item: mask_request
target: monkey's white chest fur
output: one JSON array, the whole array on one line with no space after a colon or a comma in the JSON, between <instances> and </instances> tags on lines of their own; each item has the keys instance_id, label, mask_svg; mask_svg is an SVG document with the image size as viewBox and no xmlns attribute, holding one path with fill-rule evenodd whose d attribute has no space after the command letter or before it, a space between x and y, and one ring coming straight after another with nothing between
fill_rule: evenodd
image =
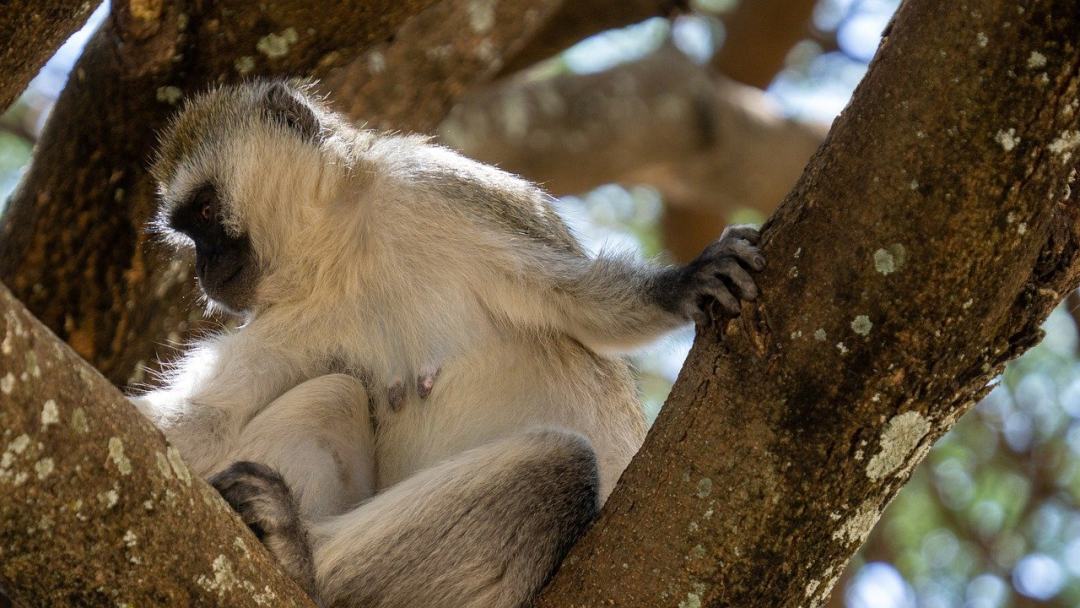
<instances>
[{"instance_id":1,"label":"monkey's white chest fur","mask_svg":"<svg viewBox=\"0 0 1080 608\"><path fill-rule=\"evenodd\" d=\"M639 445L645 431L632 380L623 361L598 356L570 338L555 333L531 332L498 324L486 311L478 295L463 285L452 285L446 275L415 284L386 285L360 303L353 326L338 325L334 334L340 341L326 340L328 358L343 363L347 371L364 379L371 394L375 422L377 485L381 490L466 450L517 433L533 429L556 428L575 431L589 438L597 454L601 476L601 494L605 496ZM438 371L427 397L420 384ZM327 359L316 354L314 361Z\"/></svg>"}]
</instances>

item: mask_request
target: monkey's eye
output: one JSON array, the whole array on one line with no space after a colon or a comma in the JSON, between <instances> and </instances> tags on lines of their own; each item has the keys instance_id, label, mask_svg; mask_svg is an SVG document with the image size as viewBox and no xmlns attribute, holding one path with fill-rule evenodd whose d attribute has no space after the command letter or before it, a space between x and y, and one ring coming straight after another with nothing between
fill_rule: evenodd
<instances>
[{"instance_id":1,"label":"monkey's eye","mask_svg":"<svg viewBox=\"0 0 1080 608\"><path fill-rule=\"evenodd\" d=\"M218 210L218 204L216 193L213 187L205 187L198 191L193 202L193 207L196 212L196 217L199 222L207 225L217 218Z\"/></svg>"}]
</instances>

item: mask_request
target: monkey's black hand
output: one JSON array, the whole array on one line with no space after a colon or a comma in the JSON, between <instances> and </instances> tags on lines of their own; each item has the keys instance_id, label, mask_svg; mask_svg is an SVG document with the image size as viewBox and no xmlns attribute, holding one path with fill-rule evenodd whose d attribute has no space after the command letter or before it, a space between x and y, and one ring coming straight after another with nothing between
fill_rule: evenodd
<instances>
[{"instance_id":1,"label":"monkey's black hand","mask_svg":"<svg viewBox=\"0 0 1080 608\"><path fill-rule=\"evenodd\" d=\"M300 584L318 604L319 600L316 592L312 552L296 501L284 480L276 471L262 464L246 461L238 461L210 478L210 483L278 560L289 575Z\"/></svg>"},{"instance_id":2,"label":"monkey's black hand","mask_svg":"<svg viewBox=\"0 0 1080 608\"><path fill-rule=\"evenodd\" d=\"M720 238L708 246L699 256L684 267L671 269L659 277L656 285L658 302L669 310L701 324L707 320L710 300L718 302L723 315L738 316L740 312L740 300L751 301L756 299L759 292L751 273L763 270L765 266L765 259L758 248L759 234L756 228L746 225L734 225L725 229Z\"/></svg>"}]
</instances>

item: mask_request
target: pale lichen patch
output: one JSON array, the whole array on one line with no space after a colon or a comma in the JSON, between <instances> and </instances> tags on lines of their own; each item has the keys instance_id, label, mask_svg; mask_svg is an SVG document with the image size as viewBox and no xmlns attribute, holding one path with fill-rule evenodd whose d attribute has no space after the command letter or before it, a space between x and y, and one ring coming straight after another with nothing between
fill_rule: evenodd
<instances>
[{"instance_id":1,"label":"pale lichen patch","mask_svg":"<svg viewBox=\"0 0 1080 608\"><path fill-rule=\"evenodd\" d=\"M868 336L872 328L873 324L867 315L859 315L852 321L851 326L852 330L857 334L864 336Z\"/></svg>"},{"instance_id":2,"label":"pale lichen patch","mask_svg":"<svg viewBox=\"0 0 1080 608\"><path fill-rule=\"evenodd\" d=\"M1066 130L1059 135L1049 146L1049 150L1054 154L1064 156L1068 155L1080 145L1080 131L1070 130Z\"/></svg>"},{"instance_id":3,"label":"pale lichen patch","mask_svg":"<svg viewBox=\"0 0 1080 608\"><path fill-rule=\"evenodd\" d=\"M984 48L988 46L989 40L988 36L983 32L977 32L977 40L978 46Z\"/></svg>"},{"instance_id":4,"label":"pale lichen patch","mask_svg":"<svg viewBox=\"0 0 1080 608\"><path fill-rule=\"evenodd\" d=\"M866 469L867 475L871 480L878 481L900 468L930 430L930 422L917 411L908 411L893 417L888 423L881 437L880 444L880 451L871 458Z\"/></svg>"},{"instance_id":5,"label":"pale lichen patch","mask_svg":"<svg viewBox=\"0 0 1080 608\"><path fill-rule=\"evenodd\" d=\"M233 64L234 69L240 74L243 75L250 73L255 67L255 57L248 55L243 55L236 59Z\"/></svg>"},{"instance_id":6,"label":"pale lichen patch","mask_svg":"<svg viewBox=\"0 0 1080 608\"><path fill-rule=\"evenodd\" d=\"M693 592L688 592L686 598L679 603L679 608L699 608L703 605L701 595Z\"/></svg>"},{"instance_id":7,"label":"pale lichen patch","mask_svg":"<svg viewBox=\"0 0 1080 608\"><path fill-rule=\"evenodd\" d=\"M880 514L876 506L868 500L838 528L832 535L832 540L839 540L851 544L862 544L879 518Z\"/></svg>"},{"instance_id":8,"label":"pale lichen patch","mask_svg":"<svg viewBox=\"0 0 1080 608\"><path fill-rule=\"evenodd\" d=\"M14 375L10 372L9 372L0 379L0 392L6 395L10 395L13 389L16 380Z\"/></svg>"},{"instance_id":9,"label":"pale lichen patch","mask_svg":"<svg viewBox=\"0 0 1080 608\"><path fill-rule=\"evenodd\" d=\"M239 577L235 573L232 563L225 555L218 555L212 563L212 568L213 578L203 575L199 575L195 582L209 592L216 592L220 598L227 592L241 585Z\"/></svg>"},{"instance_id":10,"label":"pale lichen patch","mask_svg":"<svg viewBox=\"0 0 1080 608\"><path fill-rule=\"evenodd\" d=\"M137 546L137 535L133 531L129 529L125 533L122 538L125 545L130 548Z\"/></svg>"},{"instance_id":11,"label":"pale lichen patch","mask_svg":"<svg viewBox=\"0 0 1080 608\"><path fill-rule=\"evenodd\" d=\"M1028 58L1027 65L1030 69L1043 69L1047 64L1047 57L1043 54L1037 51L1033 51Z\"/></svg>"},{"instance_id":12,"label":"pale lichen patch","mask_svg":"<svg viewBox=\"0 0 1080 608\"><path fill-rule=\"evenodd\" d=\"M368 61L368 69L373 74L379 74L386 70L386 65L385 56L379 51L375 50L370 52L367 57Z\"/></svg>"},{"instance_id":13,"label":"pale lichen patch","mask_svg":"<svg viewBox=\"0 0 1080 608\"><path fill-rule=\"evenodd\" d=\"M111 437L108 441L108 451L110 460L112 461L121 475L129 475L132 471L132 466L130 460L125 456L122 440L117 437Z\"/></svg>"},{"instance_id":14,"label":"pale lichen patch","mask_svg":"<svg viewBox=\"0 0 1080 608\"><path fill-rule=\"evenodd\" d=\"M35 378L41 378L41 371L37 360L37 356L35 352L31 350L26 352L24 356L26 369L29 374Z\"/></svg>"},{"instance_id":15,"label":"pale lichen patch","mask_svg":"<svg viewBox=\"0 0 1080 608\"><path fill-rule=\"evenodd\" d=\"M823 342L827 339L827 334L824 329L818 328L814 333L814 338L816 341Z\"/></svg>"},{"instance_id":16,"label":"pale lichen patch","mask_svg":"<svg viewBox=\"0 0 1080 608\"><path fill-rule=\"evenodd\" d=\"M37 461L34 466L35 471L39 480L43 480L51 474L55 468L55 464L52 458L46 457Z\"/></svg>"},{"instance_id":17,"label":"pale lichen patch","mask_svg":"<svg viewBox=\"0 0 1080 608\"><path fill-rule=\"evenodd\" d=\"M246 559L250 557L250 552L245 542L241 537L238 536L234 538L233 544L240 552L244 557Z\"/></svg>"},{"instance_id":18,"label":"pale lichen patch","mask_svg":"<svg viewBox=\"0 0 1080 608\"><path fill-rule=\"evenodd\" d=\"M707 478L703 478L698 482L696 495L700 498L706 498L711 494L712 490L713 483L711 479L706 477Z\"/></svg>"},{"instance_id":19,"label":"pale lichen patch","mask_svg":"<svg viewBox=\"0 0 1080 608\"><path fill-rule=\"evenodd\" d=\"M1009 128L1011 129L998 131L995 137L995 141L1007 152L1009 152L1016 148L1021 142L1021 138L1017 136L1015 128Z\"/></svg>"},{"instance_id":20,"label":"pale lichen patch","mask_svg":"<svg viewBox=\"0 0 1080 608\"><path fill-rule=\"evenodd\" d=\"M166 452L167 458L177 478L184 482L187 486L191 484L191 475L178 450L172 446L168 446Z\"/></svg>"},{"instance_id":21,"label":"pale lichen patch","mask_svg":"<svg viewBox=\"0 0 1080 608\"><path fill-rule=\"evenodd\" d=\"M298 41L298 34L295 28L290 27L279 33L271 33L257 41L256 48L259 52L267 56L268 58L273 59L285 56L289 52L291 45Z\"/></svg>"},{"instance_id":22,"label":"pale lichen patch","mask_svg":"<svg viewBox=\"0 0 1080 608\"><path fill-rule=\"evenodd\" d=\"M7 449L15 454L21 454L29 446L31 441L29 436L24 433L15 438L8 446Z\"/></svg>"},{"instance_id":23,"label":"pale lichen patch","mask_svg":"<svg viewBox=\"0 0 1080 608\"><path fill-rule=\"evenodd\" d=\"M59 412L55 401L51 399L47 399L44 404L40 416L42 430L45 430L48 426L59 423Z\"/></svg>"},{"instance_id":24,"label":"pale lichen patch","mask_svg":"<svg viewBox=\"0 0 1080 608\"><path fill-rule=\"evenodd\" d=\"M163 452L155 452L155 461L159 472L164 479L171 479L173 475L169 460Z\"/></svg>"},{"instance_id":25,"label":"pale lichen patch","mask_svg":"<svg viewBox=\"0 0 1080 608\"><path fill-rule=\"evenodd\" d=\"M167 103L171 105L176 105L183 96L182 90L175 86L161 86L156 91L156 99L160 102Z\"/></svg>"},{"instance_id":26,"label":"pale lichen patch","mask_svg":"<svg viewBox=\"0 0 1080 608\"><path fill-rule=\"evenodd\" d=\"M873 255L873 262L876 271L883 275L888 275L901 269L906 261L906 250L903 245L897 243L884 248L877 249Z\"/></svg>"},{"instance_id":27,"label":"pale lichen patch","mask_svg":"<svg viewBox=\"0 0 1080 608\"><path fill-rule=\"evenodd\" d=\"M110 509L114 507L118 504L119 496L119 492L115 488L98 493L97 497L106 509Z\"/></svg>"},{"instance_id":28,"label":"pale lichen patch","mask_svg":"<svg viewBox=\"0 0 1080 608\"><path fill-rule=\"evenodd\" d=\"M473 0L468 3L466 8L468 15L470 27L474 33L481 34L485 34L493 29L495 22L495 0Z\"/></svg>"},{"instance_id":29,"label":"pale lichen patch","mask_svg":"<svg viewBox=\"0 0 1080 608\"><path fill-rule=\"evenodd\" d=\"M277 598L276 594L269 586L265 586L263 592L253 594L252 598L255 603L260 606L271 605L275 602Z\"/></svg>"},{"instance_id":30,"label":"pale lichen patch","mask_svg":"<svg viewBox=\"0 0 1080 608\"><path fill-rule=\"evenodd\" d=\"M87 417L84 409L80 407L76 407L72 413L71 426L77 433L84 434L89 431L89 427Z\"/></svg>"}]
</instances>

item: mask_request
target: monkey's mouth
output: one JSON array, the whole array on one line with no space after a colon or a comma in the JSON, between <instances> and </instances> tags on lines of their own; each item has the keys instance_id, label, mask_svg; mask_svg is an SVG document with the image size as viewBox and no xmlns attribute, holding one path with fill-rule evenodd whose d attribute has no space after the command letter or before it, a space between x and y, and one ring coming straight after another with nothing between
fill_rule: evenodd
<instances>
[{"instance_id":1,"label":"monkey's mouth","mask_svg":"<svg viewBox=\"0 0 1080 608\"><path fill-rule=\"evenodd\" d=\"M217 305L234 314L240 314L248 310L253 303L257 274L250 263L244 261L227 268L225 272L216 273L212 271L198 274L199 283L202 290L209 299Z\"/></svg>"}]
</instances>

